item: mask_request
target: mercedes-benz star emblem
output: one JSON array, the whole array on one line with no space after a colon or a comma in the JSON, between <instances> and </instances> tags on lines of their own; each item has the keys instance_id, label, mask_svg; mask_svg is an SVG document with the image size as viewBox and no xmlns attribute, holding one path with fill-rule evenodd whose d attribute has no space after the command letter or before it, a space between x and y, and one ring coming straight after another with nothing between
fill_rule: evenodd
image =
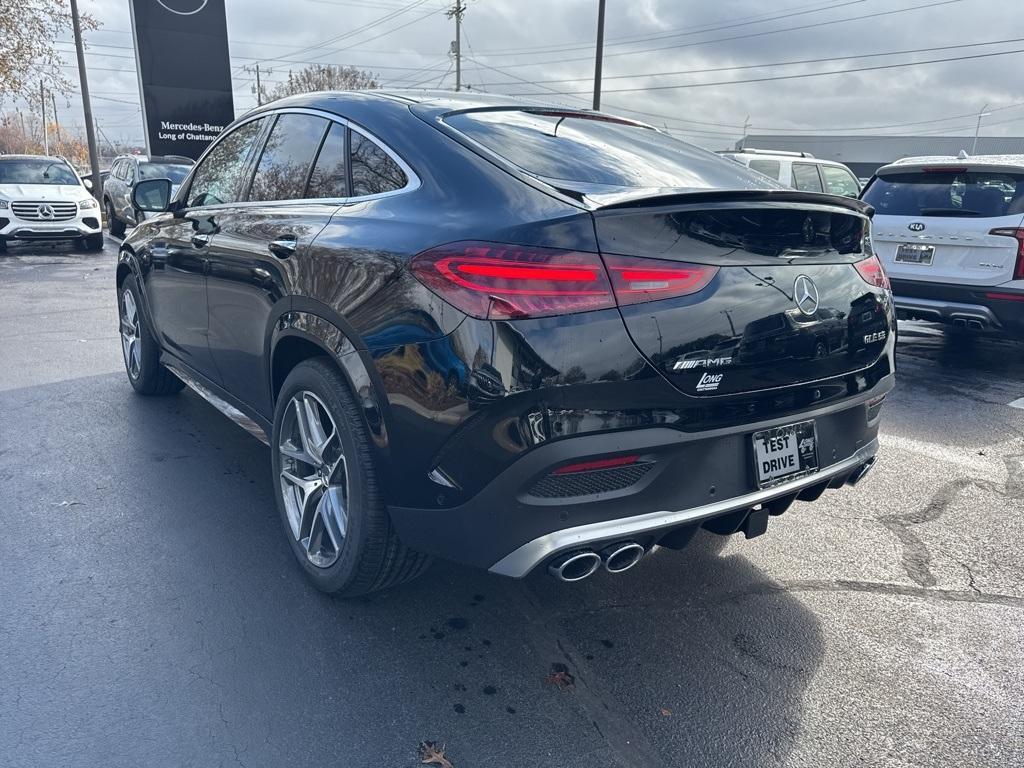
<instances>
[{"instance_id":1,"label":"mercedes-benz star emblem","mask_svg":"<svg viewBox=\"0 0 1024 768\"><path fill-rule=\"evenodd\" d=\"M811 316L817 311L819 303L819 297L817 288L815 284L810 278L805 275L801 275L796 278L794 285L794 300L799 310L805 315Z\"/></svg>"},{"instance_id":2,"label":"mercedes-benz star emblem","mask_svg":"<svg viewBox=\"0 0 1024 768\"><path fill-rule=\"evenodd\" d=\"M51 220L54 218L55 212L52 206L48 204L42 204L38 206L37 212L40 219Z\"/></svg>"},{"instance_id":3,"label":"mercedes-benz star emblem","mask_svg":"<svg viewBox=\"0 0 1024 768\"><path fill-rule=\"evenodd\" d=\"M925 230L925 224L921 222L912 222L908 225L908 229L915 232L919 232Z\"/></svg>"}]
</instances>

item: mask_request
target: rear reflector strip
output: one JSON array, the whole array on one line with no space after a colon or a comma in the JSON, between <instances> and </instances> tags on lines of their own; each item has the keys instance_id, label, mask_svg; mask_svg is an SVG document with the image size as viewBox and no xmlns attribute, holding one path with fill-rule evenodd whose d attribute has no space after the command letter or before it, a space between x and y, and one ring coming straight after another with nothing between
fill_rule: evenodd
<instances>
[{"instance_id":1,"label":"rear reflector strip","mask_svg":"<svg viewBox=\"0 0 1024 768\"><path fill-rule=\"evenodd\" d=\"M553 475L562 475L606 469L635 464L640 460L640 455L629 455L620 457L601 459L567 465L559 468L550 473Z\"/></svg>"},{"instance_id":2,"label":"rear reflector strip","mask_svg":"<svg viewBox=\"0 0 1024 768\"><path fill-rule=\"evenodd\" d=\"M987 292L985 295L988 299L1024 302L1024 294L1018 294L995 292Z\"/></svg>"}]
</instances>

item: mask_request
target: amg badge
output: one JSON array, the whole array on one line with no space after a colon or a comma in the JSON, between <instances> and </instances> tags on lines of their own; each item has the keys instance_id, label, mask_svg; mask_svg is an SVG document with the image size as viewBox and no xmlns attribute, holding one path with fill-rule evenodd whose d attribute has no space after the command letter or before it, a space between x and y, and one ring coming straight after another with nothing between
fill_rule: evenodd
<instances>
[{"instance_id":1,"label":"amg badge","mask_svg":"<svg viewBox=\"0 0 1024 768\"><path fill-rule=\"evenodd\" d=\"M717 390L725 374L712 374L705 372L702 375L696 386L696 391L701 392L713 391Z\"/></svg>"},{"instance_id":2,"label":"amg badge","mask_svg":"<svg viewBox=\"0 0 1024 768\"><path fill-rule=\"evenodd\" d=\"M704 367L702 368L717 367L731 365L732 361L732 357L719 357L715 358L689 359L677 360L673 366L673 371L685 370Z\"/></svg>"}]
</instances>

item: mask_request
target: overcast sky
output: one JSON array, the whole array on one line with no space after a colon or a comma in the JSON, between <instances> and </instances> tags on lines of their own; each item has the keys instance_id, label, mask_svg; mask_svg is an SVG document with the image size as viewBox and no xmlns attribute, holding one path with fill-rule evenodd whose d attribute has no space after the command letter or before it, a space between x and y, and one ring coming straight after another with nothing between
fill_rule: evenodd
<instances>
[{"instance_id":1,"label":"overcast sky","mask_svg":"<svg viewBox=\"0 0 1024 768\"><path fill-rule=\"evenodd\" d=\"M648 121L711 149L732 146L749 114L752 133L803 132L952 135L973 133L976 113L988 102L991 114L983 119L983 135L1024 135L1024 53L906 67L892 66L898 63L1024 50L1024 18L1019 0L716 0L607 0L604 109ZM226 0L237 115L254 105L249 68L259 60L271 85L310 61L350 64L376 72L387 86L455 87L448 50L455 32L441 0ZM475 89L515 94L544 93L579 107L590 105L598 0L468 0L463 27L463 81ZM81 0L79 7L97 17L102 29L88 34L90 79L99 125L109 137L142 142L142 130L127 0ZM744 83L732 82L864 67L885 67L874 71ZM842 59L838 57L946 47L959 47L888 56ZM65 120L80 121L80 102L73 96ZM768 67L762 65L823 58L831 61ZM67 62L74 63L73 47L67 43ZM716 83L702 87L666 88L698 83Z\"/></svg>"}]
</instances>

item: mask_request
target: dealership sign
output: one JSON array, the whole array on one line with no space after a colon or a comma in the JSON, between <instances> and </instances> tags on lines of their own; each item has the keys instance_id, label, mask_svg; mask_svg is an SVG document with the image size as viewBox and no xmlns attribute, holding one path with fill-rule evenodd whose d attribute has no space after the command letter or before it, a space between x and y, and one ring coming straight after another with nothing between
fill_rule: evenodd
<instances>
[{"instance_id":1,"label":"dealership sign","mask_svg":"<svg viewBox=\"0 0 1024 768\"><path fill-rule=\"evenodd\" d=\"M234 110L224 0L130 0L133 32L145 127L147 152L152 155L181 155L197 158L211 141L234 119Z\"/></svg>"}]
</instances>

